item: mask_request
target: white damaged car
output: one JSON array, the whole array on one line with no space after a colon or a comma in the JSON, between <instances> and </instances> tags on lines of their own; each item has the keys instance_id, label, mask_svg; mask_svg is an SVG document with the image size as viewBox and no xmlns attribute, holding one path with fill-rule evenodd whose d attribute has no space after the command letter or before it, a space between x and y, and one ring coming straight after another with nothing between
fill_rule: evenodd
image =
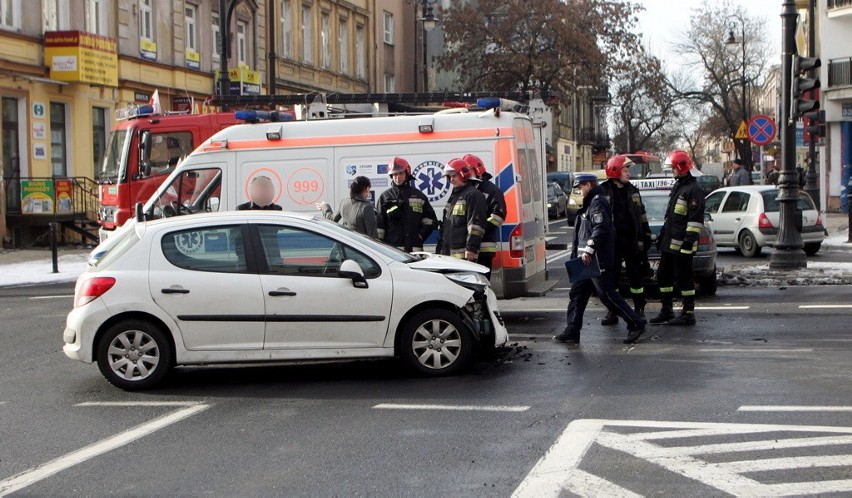
<instances>
[{"instance_id":1,"label":"white damaged car","mask_svg":"<svg viewBox=\"0 0 852 498\"><path fill-rule=\"evenodd\" d=\"M127 390L150 388L159 382L174 365L335 360L363 358L398 357L425 376L454 374L474 360L476 352L489 351L508 342L508 335L482 266L450 257L405 253L317 217L279 212L237 211L130 223L93 251L86 271L77 280L73 309L67 317L63 350L69 358L97 365L110 383Z\"/></svg>"}]
</instances>

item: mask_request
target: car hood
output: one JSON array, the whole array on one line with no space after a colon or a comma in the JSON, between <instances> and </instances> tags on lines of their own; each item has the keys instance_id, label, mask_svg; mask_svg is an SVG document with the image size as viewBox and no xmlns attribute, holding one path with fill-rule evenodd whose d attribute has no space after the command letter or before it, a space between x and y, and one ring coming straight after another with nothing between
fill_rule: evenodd
<instances>
[{"instance_id":1,"label":"car hood","mask_svg":"<svg viewBox=\"0 0 852 498\"><path fill-rule=\"evenodd\" d=\"M489 271L486 267L475 263L453 257L422 252L415 252L414 255L423 258L419 260L407 264L414 269L443 273L472 272L485 274Z\"/></svg>"}]
</instances>

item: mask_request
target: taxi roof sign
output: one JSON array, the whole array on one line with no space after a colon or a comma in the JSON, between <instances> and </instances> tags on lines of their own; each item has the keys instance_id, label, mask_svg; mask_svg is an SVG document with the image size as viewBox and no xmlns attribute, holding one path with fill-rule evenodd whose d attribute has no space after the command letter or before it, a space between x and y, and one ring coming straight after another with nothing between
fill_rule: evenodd
<instances>
[{"instance_id":1,"label":"taxi roof sign","mask_svg":"<svg viewBox=\"0 0 852 498\"><path fill-rule=\"evenodd\" d=\"M671 188L674 184L676 180L672 177L665 177L661 178L631 179L631 183L640 190L647 190L666 189Z\"/></svg>"}]
</instances>

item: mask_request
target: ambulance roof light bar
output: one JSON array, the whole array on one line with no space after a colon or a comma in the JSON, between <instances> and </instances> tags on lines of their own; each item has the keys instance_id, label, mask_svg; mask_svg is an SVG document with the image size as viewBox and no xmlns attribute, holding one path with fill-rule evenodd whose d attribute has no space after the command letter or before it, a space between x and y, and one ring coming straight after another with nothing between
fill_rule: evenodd
<instances>
[{"instance_id":1,"label":"ambulance roof light bar","mask_svg":"<svg viewBox=\"0 0 852 498\"><path fill-rule=\"evenodd\" d=\"M245 121L248 123L257 123L261 121L268 122L285 122L297 120L294 113L290 111L268 111L243 110L235 112L235 118L238 120Z\"/></svg>"},{"instance_id":2,"label":"ambulance roof light bar","mask_svg":"<svg viewBox=\"0 0 852 498\"><path fill-rule=\"evenodd\" d=\"M527 106L520 103L514 100L497 97L485 97L477 99L476 104L479 107L486 109L498 109L510 112L526 112Z\"/></svg>"}]
</instances>

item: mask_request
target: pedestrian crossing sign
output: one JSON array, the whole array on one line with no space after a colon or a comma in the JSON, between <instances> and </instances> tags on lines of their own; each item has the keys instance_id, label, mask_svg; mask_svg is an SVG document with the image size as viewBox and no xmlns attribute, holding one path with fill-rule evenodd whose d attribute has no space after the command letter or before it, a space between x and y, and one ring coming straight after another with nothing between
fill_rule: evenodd
<instances>
[{"instance_id":1,"label":"pedestrian crossing sign","mask_svg":"<svg viewBox=\"0 0 852 498\"><path fill-rule=\"evenodd\" d=\"M748 138L747 124L745 120L743 120L740 124L736 133L735 136L736 139L748 139L749 137Z\"/></svg>"}]
</instances>

